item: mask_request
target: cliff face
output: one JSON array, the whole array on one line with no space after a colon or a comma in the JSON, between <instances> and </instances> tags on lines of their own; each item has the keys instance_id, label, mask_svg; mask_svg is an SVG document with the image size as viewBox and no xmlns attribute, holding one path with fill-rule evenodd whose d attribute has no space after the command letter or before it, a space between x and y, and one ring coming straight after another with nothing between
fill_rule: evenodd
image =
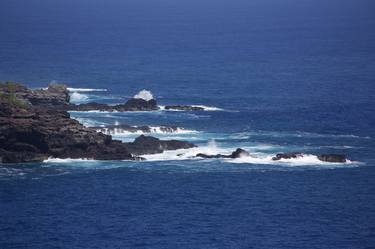
<instances>
[{"instance_id":1,"label":"cliff face","mask_svg":"<svg viewBox=\"0 0 375 249\"><path fill-rule=\"evenodd\" d=\"M132 155L128 152L126 145L120 142L112 140L111 136L98 133L94 130L85 127L75 120L70 118L69 113L40 106L34 106L21 101L13 103L4 96L0 98L0 162L7 163L30 162L41 161L49 157L72 158L114 159L134 159Z\"/></svg>"},{"instance_id":2,"label":"cliff face","mask_svg":"<svg viewBox=\"0 0 375 249\"><path fill-rule=\"evenodd\" d=\"M61 106L69 106L69 95L65 86L57 85L51 86L46 90L31 90L21 85L13 84L0 84L0 163L40 162L49 157L66 158L89 158L101 160L131 160L138 159L137 155L152 153L159 153L166 149L172 149L189 148L195 146L189 143L180 141L161 141L153 137L151 144L149 139L139 139L132 143L123 143L119 141L113 140L111 136L98 132L94 129L85 127L77 121L71 118L68 112L62 110Z\"/></svg>"}]
</instances>

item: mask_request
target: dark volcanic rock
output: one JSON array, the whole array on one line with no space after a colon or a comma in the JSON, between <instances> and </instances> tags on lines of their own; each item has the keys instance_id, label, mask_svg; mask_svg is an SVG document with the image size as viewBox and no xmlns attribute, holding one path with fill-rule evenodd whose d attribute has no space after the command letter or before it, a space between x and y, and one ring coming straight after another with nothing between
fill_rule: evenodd
<instances>
[{"instance_id":1,"label":"dark volcanic rock","mask_svg":"<svg viewBox=\"0 0 375 249\"><path fill-rule=\"evenodd\" d=\"M290 159L294 158L303 157L303 154L301 153L295 152L291 152L293 153L280 153L276 154L276 156L271 159L275 161L277 160L286 159Z\"/></svg>"},{"instance_id":2,"label":"dark volcanic rock","mask_svg":"<svg viewBox=\"0 0 375 249\"><path fill-rule=\"evenodd\" d=\"M83 126L78 121L71 119L68 113L64 111L60 111L42 107L27 106L26 108L20 108L16 106L10 106L1 102L0 115L0 154L1 162L6 163L32 162L41 161L49 157L68 158L88 158L105 160L126 159L133 159L125 144L112 140L111 136L98 133L94 130Z\"/></svg>"},{"instance_id":3,"label":"dark volcanic rock","mask_svg":"<svg viewBox=\"0 0 375 249\"><path fill-rule=\"evenodd\" d=\"M158 108L156 100L152 99L148 101L141 99L133 99L135 98L128 100L125 104L113 105L102 104L93 102L77 105L70 105L68 109L70 110L79 111L90 111L94 110L103 111L114 112L119 111L117 112L138 111L153 111L158 110Z\"/></svg>"},{"instance_id":4,"label":"dark volcanic rock","mask_svg":"<svg viewBox=\"0 0 375 249\"><path fill-rule=\"evenodd\" d=\"M74 111L92 111L96 110L101 111L107 111L111 112L116 111L114 107L115 106L110 106L110 105L93 102L89 102L91 103L87 103L78 105L71 104L68 108L69 110Z\"/></svg>"},{"instance_id":5,"label":"dark volcanic rock","mask_svg":"<svg viewBox=\"0 0 375 249\"><path fill-rule=\"evenodd\" d=\"M318 156L318 159L325 162L340 163L345 163L347 160L345 155L335 154L323 154Z\"/></svg>"},{"instance_id":6,"label":"dark volcanic rock","mask_svg":"<svg viewBox=\"0 0 375 249\"><path fill-rule=\"evenodd\" d=\"M123 105L118 105L117 107L119 111L122 109L125 111L149 111L158 110L158 108L157 103L155 99L152 99L147 101L143 99L141 99L133 98L129 100Z\"/></svg>"},{"instance_id":7,"label":"dark volcanic rock","mask_svg":"<svg viewBox=\"0 0 375 249\"><path fill-rule=\"evenodd\" d=\"M240 148L237 148L236 151L232 152L231 157L232 158L236 158L245 157L249 156L249 153L246 151Z\"/></svg>"},{"instance_id":8,"label":"dark volcanic rock","mask_svg":"<svg viewBox=\"0 0 375 249\"><path fill-rule=\"evenodd\" d=\"M165 150L169 150L186 149L196 147L194 144L188 142L176 140L166 140L168 141L158 139L154 137L141 135L137 138L131 143L127 143L129 151L134 155L153 154L161 153Z\"/></svg>"},{"instance_id":9,"label":"dark volcanic rock","mask_svg":"<svg viewBox=\"0 0 375 249\"><path fill-rule=\"evenodd\" d=\"M68 112L62 110L61 106L65 106L69 98L65 86L51 86L46 90L30 90L18 84L0 84L0 163L40 162L49 157L64 158L86 158L102 160L136 160L141 158L133 155L137 155L163 152L165 150L171 150L195 147L190 143L176 140L164 141L151 137L140 136L131 143L123 143L119 141L113 140L111 136L98 132L94 129L85 127L77 121L71 118ZM149 130L151 127L137 127L137 129ZM134 127L128 127L128 129L134 129ZM155 105L151 103L151 107Z\"/></svg>"},{"instance_id":10,"label":"dark volcanic rock","mask_svg":"<svg viewBox=\"0 0 375 249\"><path fill-rule=\"evenodd\" d=\"M208 155L203 153L199 153L195 156L197 157L208 158L239 158L249 156L249 153L246 151L240 148L237 148L236 151L233 152L229 155L215 154L217 155Z\"/></svg>"},{"instance_id":11,"label":"dark volcanic rock","mask_svg":"<svg viewBox=\"0 0 375 249\"><path fill-rule=\"evenodd\" d=\"M165 110L172 110L189 111L204 111L204 109L205 108L196 106L182 105L172 105L168 106L165 106Z\"/></svg>"},{"instance_id":12,"label":"dark volcanic rock","mask_svg":"<svg viewBox=\"0 0 375 249\"><path fill-rule=\"evenodd\" d=\"M8 82L4 84L0 84L0 92L4 94L10 94L15 96L19 99L31 104L35 106L51 106L55 107L62 106L68 106L70 98L69 93L65 85L55 84L50 84L47 89L42 89L32 90L25 87L16 83Z\"/></svg>"}]
</instances>

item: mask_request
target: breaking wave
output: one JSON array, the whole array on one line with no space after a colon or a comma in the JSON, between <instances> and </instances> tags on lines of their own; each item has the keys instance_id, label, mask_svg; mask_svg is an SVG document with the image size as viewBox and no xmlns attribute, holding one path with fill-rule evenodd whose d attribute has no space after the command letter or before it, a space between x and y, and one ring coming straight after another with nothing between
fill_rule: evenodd
<instances>
[{"instance_id":1,"label":"breaking wave","mask_svg":"<svg viewBox=\"0 0 375 249\"><path fill-rule=\"evenodd\" d=\"M134 97L133 98L146 100L147 101L154 99L153 95L150 91L143 89L145 90L141 90L138 94L134 95Z\"/></svg>"},{"instance_id":2,"label":"breaking wave","mask_svg":"<svg viewBox=\"0 0 375 249\"><path fill-rule=\"evenodd\" d=\"M87 95L79 93L80 92L74 92L70 94L70 102L74 104L77 104L82 103L88 101L89 97Z\"/></svg>"},{"instance_id":3,"label":"breaking wave","mask_svg":"<svg viewBox=\"0 0 375 249\"><path fill-rule=\"evenodd\" d=\"M206 159L195 157L198 153L201 153L209 155L224 154L229 154L236 149L234 148L222 148L218 147L214 141L210 141L206 146L202 146L189 149L182 149L174 151L164 151L163 153L150 155L142 155L148 161L165 161L188 160L217 160L228 163L243 164L250 164L282 166L323 166L327 168L342 167L353 166L357 166L361 164L360 162L348 160L344 163L335 163L320 161L316 155L309 154L305 154L301 157L293 158L289 159L273 160L271 159L276 155L267 153L250 151L250 156L243 157L234 159L229 158L211 159Z\"/></svg>"},{"instance_id":4,"label":"breaking wave","mask_svg":"<svg viewBox=\"0 0 375 249\"><path fill-rule=\"evenodd\" d=\"M174 129L171 129L167 127L161 126L150 126L150 130L149 132L144 130L134 130L134 131L127 129L119 128L115 128L109 129L104 127L100 129L97 129L98 133L99 131L101 132L108 135L112 135L116 136L121 135L146 134L189 134L198 133L198 131L194 130L190 130L178 127Z\"/></svg>"}]
</instances>

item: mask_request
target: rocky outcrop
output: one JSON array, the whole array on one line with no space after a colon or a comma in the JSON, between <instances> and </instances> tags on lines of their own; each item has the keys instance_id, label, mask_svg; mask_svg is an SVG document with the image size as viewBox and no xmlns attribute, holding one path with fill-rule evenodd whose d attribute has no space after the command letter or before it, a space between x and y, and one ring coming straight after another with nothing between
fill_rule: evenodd
<instances>
[{"instance_id":1,"label":"rocky outcrop","mask_svg":"<svg viewBox=\"0 0 375 249\"><path fill-rule=\"evenodd\" d=\"M280 153L276 154L276 156L272 158L272 160L277 161L277 160L286 159L291 159L296 158L303 157L303 154L298 152L293 152L289 153Z\"/></svg>"},{"instance_id":2,"label":"rocky outcrop","mask_svg":"<svg viewBox=\"0 0 375 249\"><path fill-rule=\"evenodd\" d=\"M128 148L131 153L135 155L154 154L161 153L166 150L188 149L190 148L197 147L193 144L188 142L176 140L171 140L165 141L154 137L141 135L137 138L131 143L127 143Z\"/></svg>"},{"instance_id":3,"label":"rocky outcrop","mask_svg":"<svg viewBox=\"0 0 375 249\"><path fill-rule=\"evenodd\" d=\"M168 105L170 106L165 106L164 108L165 110L169 110L186 111L204 111L204 108L202 107L197 106L181 105Z\"/></svg>"},{"instance_id":4,"label":"rocky outcrop","mask_svg":"<svg viewBox=\"0 0 375 249\"><path fill-rule=\"evenodd\" d=\"M236 151L233 152L229 155L215 154L217 155L208 155L203 153L199 153L195 156L198 157L210 159L215 158L231 158L233 159L238 158L245 157L249 156L249 153L246 151L240 148L237 148Z\"/></svg>"},{"instance_id":5,"label":"rocky outcrop","mask_svg":"<svg viewBox=\"0 0 375 249\"><path fill-rule=\"evenodd\" d=\"M345 155L337 154L321 154L323 155L318 155L317 157L320 161L334 163L345 163L347 160ZM291 152L293 153L280 153L271 159L276 161L283 159L291 159L304 157L305 156L301 153Z\"/></svg>"},{"instance_id":6,"label":"rocky outcrop","mask_svg":"<svg viewBox=\"0 0 375 249\"><path fill-rule=\"evenodd\" d=\"M323 154L318 156L318 159L325 162L338 163L345 163L347 160L345 155L337 154Z\"/></svg>"},{"instance_id":7,"label":"rocky outcrop","mask_svg":"<svg viewBox=\"0 0 375 249\"><path fill-rule=\"evenodd\" d=\"M1 102L0 117L0 162L5 163L38 162L50 157L67 158L88 158L104 160L130 159L134 159L128 150L126 144L112 140L111 136L105 135L83 126L77 121L70 118L68 112L45 108L30 106L25 107L11 106Z\"/></svg>"},{"instance_id":8,"label":"rocky outcrop","mask_svg":"<svg viewBox=\"0 0 375 249\"><path fill-rule=\"evenodd\" d=\"M73 105L73 104L69 106L68 110L79 111L90 111L94 110L111 112L115 112L140 111L154 111L159 109L156 100L152 99L147 101L143 99L135 99L133 98L129 100L124 104L114 105L110 105L92 102L84 104L77 105Z\"/></svg>"},{"instance_id":9,"label":"rocky outcrop","mask_svg":"<svg viewBox=\"0 0 375 249\"><path fill-rule=\"evenodd\" d=\"M20 84L11 82L0 83L0 93L9 95L13 95L17 98L34 106L49 106L57 108L58 107L65 107L69 106L69 102L70 98L69 93L65 85L57 84L51 84L45 89L41 89L31 90Z\"/></svg>"},{"instance_id":10,"label":"rocky outcrop","mask_svg":"<svg viewBox=\"0 0 375 249\"><path fill-rule=\"evenodd\" d=\"M113 140L111 136L98 132L94 129L85 127L77 121L70 118L69 113L60 109L61 105L65 105L68 98L65 91L66 87L51 86L46 90L31 90L19 85L2 84L0 90L0 163L40 162L49 157L64 158L86 158L102 160L131 160L140 159L136 155L155 153L159 153L165 150L171 150L183 148L190 148L195 145L186 142L173 140L167 141L162 141L156 138L141 136L131 143L123 143L119 141Z\"/></svg>"}]
</instances>

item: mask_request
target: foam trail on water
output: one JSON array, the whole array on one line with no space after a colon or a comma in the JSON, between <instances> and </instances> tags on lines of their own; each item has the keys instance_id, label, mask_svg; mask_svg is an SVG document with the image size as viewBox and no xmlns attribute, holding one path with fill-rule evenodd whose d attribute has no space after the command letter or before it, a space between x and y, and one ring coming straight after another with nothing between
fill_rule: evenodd
<instances>
[{"instance_id":1,"label":"foam trail on water","mask_svg":"<svg viewBox=\"0 0 375 249\"><path fill-rule=\"evenodd\" d=\"M283 137L307 138L343 138L362 139L371 139L371 137L369 136L360 136L352 134L323 134L308 132L304 132L298 131L294 132L274 131L264 131L258 130L260 131L253 131L241 132L234 135L248 137L253 136L278 137L282 138Z\"/></svg>"},{"instance_id":2,"label":"foam trail on water","mask_svg":"<svg viewBox=\"0 0 375 249\"><path fill-rule=\"evenodd\" d=\"M224 109L216 107L201 105L192 105L192 107L198 107L202 108L206 111L223 111Z\"/></svg>"},{"instance_id":3,"label":"foam trail on water","mask_svg":"<svg viewBox=\"0 0 375 249\"><path fill-rule=\"evenodd\" d=\"M108 90L106 89L100 89L84 88L68 88L67 87L68 91L73 92L105 92Z\"/></svg>"}]
</instances>

